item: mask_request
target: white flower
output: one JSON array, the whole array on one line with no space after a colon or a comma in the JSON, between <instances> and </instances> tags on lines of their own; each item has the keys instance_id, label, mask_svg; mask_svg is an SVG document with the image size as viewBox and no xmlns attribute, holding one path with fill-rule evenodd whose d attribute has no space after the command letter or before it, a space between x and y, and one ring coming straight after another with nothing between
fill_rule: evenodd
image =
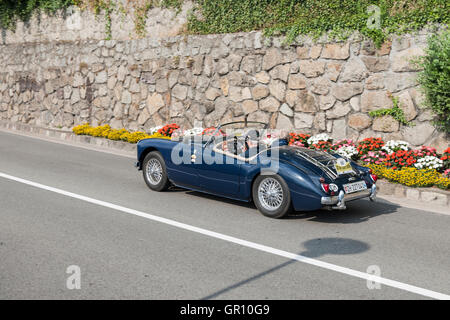
<instances>
[{"instance_id":1,"label":"white flower","mask_svg":"<svg viewBox=\"0 0 450 320\"><path fill-rule=\"evenodd\" d=\"M203 131L204 129L200 127L193 127L195 128L185 130L183 133L184 136L189 136L200 135Z\"/></svg>"},{"instance_id":2,"label":"white flower","mask_svg":"<svg viewBox=\"0 0 450 320\"><path fill-rule=\"evenodd\" d=\"M347 158L351 158L353 156L358 154L358 153L357 149L353 146L343 146L338 149L337 150L336 152L340 155Z\"/></svg>"},{"instance_id":3,"label":"white flower","mask_svg":"<svg viewBox=\"0 0 450 320\"><path fill-rule=\"evenodd\" d=\"M417 161L414 165L416 168L421 169L438 169L442 167L443 165L443 161L440 159L436 157L432 156L424 156L426 157L419 158Z\"/></svg>"},{"instance_id":4,"label":"white flower","mask_svg":"<svg viewBox=\"0 0 450 320\"><path fill-rule=\"evenodd\" d=\"M318 134L309 138L307 141L309 145L317 144L320 141L331 141L331 138L325 133L321 133L323 134Z\"/></svg>"},{"instance_id":5,"label":"white flower","mask_svg":"<svg viewBox=\"0 0 450 320\"><path fill-rule=\"evenodd\" d=\"M148 130L148 134L151 135L155 133L164 126L155 126L157 127L153 127Z\"/></svg>"},{"instance_id":6,"label":"white flower","mask_svg":"<svg viewBox=\"0 0 450 320\"><path fill-rule=\"evenodd\" d=\"M382 150L386 151L389 154L395 152L399 150L409 150L409 143L401 140L389 140L382 148Z\"/></svg>"}]
</instances>

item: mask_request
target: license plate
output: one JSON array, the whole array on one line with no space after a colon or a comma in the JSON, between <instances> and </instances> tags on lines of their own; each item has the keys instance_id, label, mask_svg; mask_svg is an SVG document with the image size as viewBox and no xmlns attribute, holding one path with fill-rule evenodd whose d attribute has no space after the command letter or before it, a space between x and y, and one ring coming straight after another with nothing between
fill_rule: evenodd
<instances>
[{"instance_id":1,"label":"license plate","mask_svg":"<svg viewBox=\"0 0 450 320\"><path fill-rule=\"evenodd\" d=\"M367 185L366 185L365 181L358 181L358 182L347 184L345 184L343 185L345 193L351 193L367 189Z\"/></svg>"}]
</instances>

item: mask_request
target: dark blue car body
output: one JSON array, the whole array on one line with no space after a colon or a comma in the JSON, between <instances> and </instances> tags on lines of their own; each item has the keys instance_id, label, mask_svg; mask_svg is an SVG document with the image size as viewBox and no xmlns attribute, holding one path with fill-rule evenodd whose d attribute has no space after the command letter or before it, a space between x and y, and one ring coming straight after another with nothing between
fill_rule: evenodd
<instances>
[{"instance_id":1,"label":"dark blue car body","mask_svg":"<svg viewBox=\"0 0 450 320\"><path fill-rule=\"evenodd\" d=\"M341 209L345 208L345 201L353 200L367 197L374 199L376 191L375 182L372 178L368 169L350 161L354 173L350 174L337 175L333 170L332 165L322 162L325 153L288 145L286 140L279 140L277 156L271 161L277 161L278 165L276 173L284 179L289 187L293 208L297 211L308 211L320 209L326 207ZM262 153L257 156L256 161L239 161L224 154L220 155L224 160L222 164L215 163L209 164L204 161L187 161L183 163L174 163L172 157L174 148L180 148L180 143L187 155L181 155L187 157L197 153L200 154L206 148L213 148L212 144L205 143L205 141L193 142L195 140L175 141L164 139L153 138L139 141L137 148L137 161L136 165L141 171L144 158L151 150L160 152L165 162L168 177L171 183L176 186L228 198L244 201L252 201L252 184L263 169L270 171L270 164L266 160L272 154ZM367 184L367 190L348 194L343 192L343 185L356 181L363 181ZM339 189L335 192L326 192L320 184L335 184ZM341 156L335 154L331 154L336 159ZM213 150L207 150L216 156Z\"/></svg>"}]
</instances>

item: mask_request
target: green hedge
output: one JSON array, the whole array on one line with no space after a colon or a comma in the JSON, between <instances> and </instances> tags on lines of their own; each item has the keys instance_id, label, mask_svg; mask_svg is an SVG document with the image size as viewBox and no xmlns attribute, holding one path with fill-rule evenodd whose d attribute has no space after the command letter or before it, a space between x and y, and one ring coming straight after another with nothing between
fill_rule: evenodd
<instances>
[{"instance_id":1,"label":"green hedge","mask_svg":"<svg viewBox=\"0 0 450 320\"><path fill-rule=\"evenodd\" d=\"M224 33L265 29L267 34L271 35L279 33L287 35L287 40L291 41L301 34L308 34L317 37L326 32L337 38L344 38L356 29L366 36L373 39L379 45L389 33L401 33L419 29L429 23L448 23L450 19L450 0L425 0L407 1L381 0L377 1L359 0L218 0L197 0L197 12L190 17L188 28L192 33ZM367 23L369 16L367 9L369 5L377 5L381 12L381 30L368 28Z\"/></svg>"},{"instance_id":2,"label":"green hedge","mask_svg":"<svg viewBox=\"0 0 450 320\"><path fill-rule=\"evenodd\" d=\"M49 13L54 13L61 9L66 8L73 4L73 0L0 0L0 27L10 29L14 29L17 20L27 21L35 11L43 11Z\"/></svg>"},{"instance_id":3,"label":"green hedge","mask_svg":"<svg viewBox=\"0 0 450 320\"><path fill-rule=\"evenodd\" d=\"M431 108L437 116L436 125L445 132L450 133L450 31L446 30L439 35L435 35L430 38L428 42L428 47L426 50L426 55L420 60L419 64L423 67L423 71L419 75L418 80L425 94L425 105Z\"/></svg>"},{"instance_id":4,"label":"green hedge","mask_svg":"<svg viewBox=\"0 0 450 320\"><path fill-rule=\"evenodd\" d=\"M326 32L338 38L344 38L356 29L379 44L384 40L389 33L401 33L419 29L429 23L441 23L448 24L450 20L450 0L417 0L413 1L405 0L317 0L194 0L196 4L194 12L189 18L187 30L191 33L209 34L214 33L229 33L264 29L267 35L280 34L286 34L288 43L301 34L307 34L317 37ZM101 3L108 2L115 3L119 0L0 0L0 26L4 28L13 28L17 19L27 21L35 10L42 10L53 13L74 3L80 5L86 2L95 7L102 8ZM381 29L372 29L367 27L367 21L370 15L366 9L371 5L377 5L381 11ZM182 0L144 0L138 4L158 5L165 7L175 7L179 9ZM127 5L137 5L133 0L126 0Z\"/></svg>"}]
</instances>

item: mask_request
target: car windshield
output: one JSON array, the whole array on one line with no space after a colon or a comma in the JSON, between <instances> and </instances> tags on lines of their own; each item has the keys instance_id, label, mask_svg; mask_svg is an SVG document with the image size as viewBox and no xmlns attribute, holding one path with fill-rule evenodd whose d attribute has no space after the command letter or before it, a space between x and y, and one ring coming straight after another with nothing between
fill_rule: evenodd
<instances>
[{"instance_id":1,"label":"car windshield","mask_svg":"<svg viewBox=\"0 0 450 320\"><path fill-rule=\"evenodd\" d=\"M267 129L267 124L258 122L243 121L241 122L233 122L222 125L209 131L211 142L214 147L215 151L227 154L227 155L248 158L252 157L267 149L273 145L276 140L283 139L287 136L287 132L281 130Z\"/></svg>"}]
</instances>

